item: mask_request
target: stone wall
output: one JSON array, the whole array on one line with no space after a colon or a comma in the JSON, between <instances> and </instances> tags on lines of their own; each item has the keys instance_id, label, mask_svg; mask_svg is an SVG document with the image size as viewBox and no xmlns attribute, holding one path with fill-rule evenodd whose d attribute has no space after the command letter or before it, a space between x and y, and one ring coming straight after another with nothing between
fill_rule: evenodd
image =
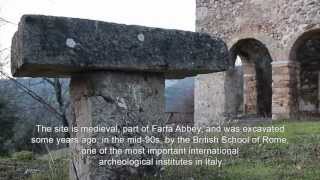
<instances>
[{"instance_id":1,"label":"stone wall","mask_svg":"<svg viewBox=\"0 0 320 180\"><path fill-rule=\"evenodd\" d=\"M224 82L225 84L224 78L225 74L223 71L218 73L209 74L205 75L197 76L195 80L195 95L194 99L195 105L194 103L195 109L194 116L195 126L204 126L210 124L216 124L221 122L225 119L221 119L224 117L224 107L225 103L224 94Z\"/></svg>"},{"instance_id":2,"label":"stone wall","mask_svg":"<svg viewBox=\"0 0 320 180\"><path fill-rule=\"evenodd\" d=\"M312 54L301 56L305 51L298 50L306 44L308 40L313 39L315 34L319 37L320 31L320 2L317 0L296 0L294 1L286 0L197 0L196 27L196 31L208 33L213 36L217 36L223 39L227 44L230 50L236 44L242 40L254 39L265 46L272 60L272 113L274 119L294 117L300 109L316 109L319 102L313 102L311 107L309 102L302 101L310 90L306 90L299 82L301 81L300 64L305 58L310 59L318 59L319 55ZM313 43L309 49L318 49L320 41ZM316 95L315 85L311 85L314 91L310 93ZM313 76L314 82L319 81ZM250 111L255 111L252 106ZM317 70L320 70L320 66L318 66ZM229 61L233 61L232 57ZM215 101L219 101L218 97ZM245 97L245 101L249 100Z\"/></svg>"},{"instance_id":3,"label":"stone wall","mask_svg":"<svg viewBox=\"0 0 320 180\"><path fill-rule=\"evenodd\" d=\"M221 37L226 41L229 47L240 39L248 38L252 37L258 39L268 46L275 60L285 60L288 50L290 50L297 37L298 37L305 31L316 28L319 24L320 15L319 12L319 0L297 0L293 1L287 0L222 0L197 0L197 14L196 19L197 31L204 32Z\"/></svg>"},{"instance_id":4,"label":"stone wall","mask_svg":"<svg viewBox=\"0 0 320 180\"><path fill-rule=\"evenodd\" d=\"M211 124L218 124L222 123L227 120L237 116L243 112L243 79L242 68L238 67L225 72L214 73L205 75L200 75L196 77L195 82L195 104L194 121L196 126L201 126Z\"/></svg>"}]
</instances>

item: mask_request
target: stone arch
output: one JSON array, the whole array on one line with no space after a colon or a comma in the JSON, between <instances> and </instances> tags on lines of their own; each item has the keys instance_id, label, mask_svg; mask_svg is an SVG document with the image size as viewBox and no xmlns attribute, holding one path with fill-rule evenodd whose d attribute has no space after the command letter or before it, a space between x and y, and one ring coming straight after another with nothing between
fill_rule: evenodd
<instances>
[{"instance_id":1,"label":"stone arch","mask_svg":"<svg viewBox=\"0 0 320 180\"><path fill-rule=\"evenodd\" d=\"M296 38L290 49L289 53L289 57L290 61L299 64L298 72L295 78L297 79L297 87L293 87L297 89L297 103L298 111L300 115L317 116L320 114L320 28L316 28L311 30L306 31L300 34L300 36Z\"/></svg>"},{"instance_id":2,"label":"stone arch","mask_svg":"<svg viewBox=\"0 0 320 180\"><path fill-rule=\"evenodd\" d=\"M249 39L253 39L260 42L265 46L268 51L271 58L276 61L282 52L278 50L277 46L278 47L280 46L277 41L275 41L272 37L267 35L260 32L240 32L242 33L232 35L229 41L227 41L227 45L230 51L232 47L240 41L242 40Z\"/></svg>"},{"instance_id":3,"label":"stone arch","mask_svg":"<svg viewBox=\"0 0 320 180\"><path fill-rule=\"evenodd\" d=\"M284 51L283 55L291 61L296 61L296 53L295 53L300 44L307 39L320 32L320 24L306 24L303 28L299 28L297 32L295 32L289 39L288 37L288 41L286 44L285 42L286 46L284 49Z\"/></svg>"},{"instance_id":4,"label":"stone arch","mask_svg":"<svg viewBox=\"0 0 320 180\"><path fill-rule=\"evenodd\" d=\"M289 44L290 49L289 52L288 57L289 55L289 60L298 62L298 54L299 48L305 44L305 42L311 39L316 36L320 36L320 27L318 28L307 31L303 31L305 32L298 34L300 35L293 39L295 40Z\"/></svg>"},{"instance_id":5,"label":"stone arch","mask_svg":"<svg viewBox=\"0 0 320 180\"><path fill-rule=\"evenodd\" d=\"M242 111L243 115L252 115L260 117L267 117L271 116L272 92L272 72L271 65L272 59L267 47L260 41L254 38L244 38L246 39L241 39L236 42L231 46L230 51L232 67L228 72L227 75L226 89L230 88L235 84L240 83L235 81L237 79L232 76L240 74L234 71L239 71L237 67L233 66L237 57L240 57L242 62L242 80L237 80L238 81L242 81L242 97L237 97L243 100ZM234 96L226 96L226 102L235 102Z\"/></svg>"}]
</instances>

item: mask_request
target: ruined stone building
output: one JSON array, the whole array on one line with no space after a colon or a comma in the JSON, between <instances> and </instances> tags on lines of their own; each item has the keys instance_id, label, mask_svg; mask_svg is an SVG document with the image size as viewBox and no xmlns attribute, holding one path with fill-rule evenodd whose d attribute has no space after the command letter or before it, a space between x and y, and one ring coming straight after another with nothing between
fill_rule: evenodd
<instances>
[{"instance_id":1,"label":"ruined stone building","mask_svg":"<svg viewBox=\"0 0 320 180\"><path fill-rule=\"evenodd\" d=\"M199 125L211 122L217 122L242 116L269 117L273 119L294 118L301 115L316 116L320 111L320 37L320 0L196 0L196 31L220 37L225 41L231 54L229 71L197 76L195 83L195 123ZM241 60L242 66L234 66L236 59Z\"/></svg>"}]
</instances>

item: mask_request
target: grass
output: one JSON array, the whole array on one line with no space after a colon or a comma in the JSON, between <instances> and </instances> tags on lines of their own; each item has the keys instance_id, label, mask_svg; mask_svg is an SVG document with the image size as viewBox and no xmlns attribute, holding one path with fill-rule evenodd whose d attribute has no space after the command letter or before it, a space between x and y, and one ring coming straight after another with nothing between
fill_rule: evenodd
<instances>
[{"instance_id":1,"label":"grass","mask_svg":"<svg viewBox=\"0 0 320 180\"><path fill-rule=\"evenodd\" d=\"M69 180L69 161L65 155L67 150L59 150L49 156L49 155L36 157L31 153L33 152L23 151L12 154L10 157L0 157L0 179L3 180Z\"/></svg>"},{"instance_id":2,"label":"grass","mask_svg":"<svg viewBox=\"0 0 320 180\"><path fill-rule=\"evenodd\" d=\"M61 150L52 151L49 153L45 155L37 157L38 160L46 162L48 164L48 168L44 171L40 171L39 173L35 173L31 175L28 179L29 180L69 180L69 150L67 149L59 149Z\"/></svg>"},{"instance_id":3,"label":"grass","mask_svg":"<svg viewBox=\"0 0 320 180\"><path fill-rule=\"evenodd\" d=\"M64 159L55 159L53 163L50 163L49 168L45 171L41 171L38 173L33 174L27 179L30 180L69 180L69 161Z\"/></svg>"},{"instance_id":4,"label":"grass","mask_svg":"<svg viewBox=\"0 0 320 180\"><path fill-rule=\"evenodd\" d=\"M255 137L259 136L282 137L289 139L287 144L246 144L242 145L214 144L202 145L209 149L217 146L224 147L236 146L240 147L240 154L236 157L228 157L218 156L224 160L223 167L211 166L165 166L162 179L167 179L214 180L278 180L320 180L320 122L310 122L306 121L296 122L289 122L284 121L272 123L262 124L265 126L285 126L285 133L253 133L248 135ZM26 152L19 153L10 158L4 158L0 159L0 180L2 178L1 173L6 175L7 179L48 180L68 180L69 172L68 151L64 150L58 150L46 155L30 159L30 153ZM17 169L23 169L22 174L27 169L39 169L40 171L26 177L17 176ZM188 157L183 158L201 158L196 156ZM1 164L7 164L7 167L1 166ZM13 165L17 166L14 168L9 168ZM243 136L243 134L239 134L236 136ZM180 158L178 155L173 158ZM214 159L214 156L207 157ZM157 179L155 178L147 178L150 179Z\"/></svg>"},{"instance_id":5,"label":"grass","mask_svg":"<svg viewBox=\"0 0 320 180\"><path fill-rule=\"evenodd\" d=\"M178 174L181 178L186 178L191 177L195 179L215 179L231 180L235 179L254 180L258 180L262 179L267 180L281 180L285 179L296 180L300 180L304 179L309 180L320 180L320 122L288 122L284 121L272 123L275 126L285 126L285 133L252 133L248 135L256 137L258 136L283 137L288 139L288 144L246 144L236 145L240 147L240 155L237 157L228 158L219 156L225 161L224 166L220 168L215 166L194 166L186 168L171 166L167 168L165 176L170 179ZM231 146L220 144L219 147ZM211 145L211 147L215 147L217 145Z\"/></svg>"}]
</instances>

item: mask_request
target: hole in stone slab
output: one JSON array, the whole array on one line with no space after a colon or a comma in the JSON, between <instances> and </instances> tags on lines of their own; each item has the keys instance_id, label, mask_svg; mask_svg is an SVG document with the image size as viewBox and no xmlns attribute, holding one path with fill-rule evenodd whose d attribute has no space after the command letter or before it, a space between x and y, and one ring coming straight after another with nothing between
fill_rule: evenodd
<instances>
[{"instance_id":1,"label":"hole in stone slab","mask_svg":"<svg viewBox=\"0 0 320 180\"><path fill-rule=\"evenodd\" d=\"M66 46L70 48L75 48L77 44L72 38L67 38L66 41Z\"/></svg>"},{"instance_id":2,"label":"hole in stone slab","mask_svg":"<svg viewBox=\"0 0 320 180\"><path fill-rule=\"evenodd\" d=\"M140 35L139 33L137 37L139 41L144 42L145 38L144 34L140 33Z\"/></svg>"}]
</instances>

